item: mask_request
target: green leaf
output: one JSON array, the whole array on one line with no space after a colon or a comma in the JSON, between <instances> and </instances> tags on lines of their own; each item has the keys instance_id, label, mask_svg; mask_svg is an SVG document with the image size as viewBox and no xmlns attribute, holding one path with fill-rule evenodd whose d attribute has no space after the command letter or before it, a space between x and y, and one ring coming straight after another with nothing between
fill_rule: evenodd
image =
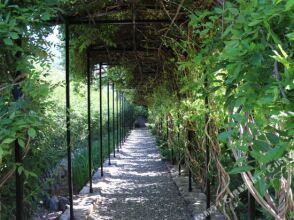
<instances>
[{"instance_id":1,"label":"green leaf","mask_svg":"<svg viewBox=\"0 0 294 220\"><path fill-rule=\"evenodd\" d=\"M238 144L237 143L236 148L244 152L247 152L248 150L248 146L246 146L243 144L244 145Z\"/></svg>"},{"instance_id":2,"label":"green leaf","mask_svg":"<svg viewBox=\"0 0 294 220\"><path fill-rule=\"evenodd\" d=\"M291 41L294 41L294 32L292 32L286 35Z\"/></svg>"},{"instance_id":3,"label":"green leaf","mask_svg":"<svg viewBox=\"0 0 294 220\"><path fill-rule=\"evenodd\" d=\"M258 160L264 155L262 154L258 151L257 152L254 148L251 152L250 150L250 155L257 160Z\"/></svg>"},{"instance_id":4,"label":"green leaf","mask_svg":"<svg viewBox=\"0 0 294 220\"><path fill-rule=\"evenodd\" d=\"M35 138L36 136L36 130L32 128L29 128L28 130L28 134L31 138Z\"/></svg>"},{"instance_id":5,"label":"green leaf","mask_svg":"<svg viewBox=\"0 0 294 220\"><path fill-rule=\"evenodd\" d=\"M238 165L243 163L247 161L247 158L245 157L241 157L235 162L235 166L239 166Z\"/></svg>"},{"instance_id":6,"label":"green leaf","mask_svg":"<svg viewBox=\"0 0 294 220\"><path fill-rule=\"evenodd\" d=\"M242 105L246 102L246 97L237 97L239 98L235 99L235 106L238 107Z\"/></svg>"},{"instance_id":7,"label":"green leaf","mask_svg":"<svg viewBox=\"0 0 294 220\"><path fill-rule=\"evenodd\" d=\"M265 193L267 189L267 185L264 178L259 178L259 179L256 183L257 189L262 196L264 196Z\"/></svg>"},{"instance_id":8,"label":"green leaf","mask_svg":"<svg viewBox=\"0 0 294 220\"><path fill-rule=\"evenodd\" d=\"M285 7L286 11L290 10L294 5L294 0L288 0L286 6Z\"/></svg>"},{"instance_id":9,"label":"green leaf","mask_svg":"<svg viewBox=\"0 0 294 220\"><path fill-rule=\"evenodd\" d=\"M6 38L2 41L4 41L5 45L10 46L14 45L13 44L13 42L10 38Z\"/></svg>"},{"instance_id":10,"label":"green leaf","mask_svg":"<svg viewBox=\"0 0 294 220\"><path fill-rule=\"evenodd\" d=\"M12 138L6 138L8 139L3 139L5 140L1 143L4 144L9 144L13 142L14 141L16 140Z\"/></svg>"},{"instance_id":11,"label":"green leaf","mask_svg":"<svg viewBox=\"0 0 294 220\"><path fill-rule=\"evenodd\" d=\"M18 174L23 174L21 173L25 171L24 170L23 166L18 166L17 169Z\"/></svg>"},{"instance_id":12,"label":"green leaf","mask_svg":"<svg viewBox=\"0 0 294 220\"><path fill-rule=\"evenodd\" d=\"M26 170L24 170L24 174L26 177L27 178L31 176L32 177L36 178L38 176L34 173Z\"/></svg>"},{"instance_id":13,"label":"green leaf","mask_svg":"<svg viewBox=\"0 0 294 220\"><path fill-rule=\"evenodd\" d=\"M268 163L272 161L281 157L282 157L282 156L284 152L284 148L283 146L277 145L276 147L267 152L263 156L259 158L259 162L260 161L263 163Z\"/></svg>"},{"instance_id":14,"label":"green leaf","mask_svg":"<svg viewBox=\"0 0 294 220\"><path fill-rule=\"evenodd\" d=\"M4 155L4 152L2 148L0 146L0 159L1 161Z\"/></svg>"},{"instance_id":15,"label":"green leaf","mask_svg":"<svg viewBox=\"0 0 294 220\"><path fill-rule=\"evenodd\" d=\"M217 8L214 9L215 13L220 14L222 14L224 12L222 8L217 7Z\"/></svg>"},{"instance_id":16,"label":"green leaf","mask_svg":"<svg viewBox=\"0 0 294 220\"><path fill-rule=\"evenodd\" d=\"M274 98L271 96L264 96L260 98L259 101L260 104L268 104L272 102Z\"/></svg>"},{"instance_id":17,"label":"green leaf","mask_svg":"<svg viewBox=\"0 0 294 220\"><path fill-rule=\"evenodd\" d=\"M218 139L222 142L226 142L228 138L232 135L233 131L231 130L223 132L218 135Z\"/></svg>"},{"instance_id":18,"label":"green leaf","mask_svg":"<svg viewBox=\"0 0 294 220\"><path fill-rule=\"evenodd\" d=\"M25 147L25 143L22 139L18 138L18 142L20 146L24 148Z\"/></svg>"},{"instance_id":19,"label":"green leaf","mask_svg":"<svg viewBox=\"0 0 294 220\"><path fill-rule=\"evenodd\" d=\"M237 167L233 168L230 172L229 170L229 174L236 174L240 173L247 172L253 169L253 167L251 166L246 165L241 167Z\"/></svg>"},{"instance_id":20,"label":"green leaf","mask_svg":"<svg viewBox=\"0 0 294 220\"><path fill-rule=\"evenodd\" d=\"M50 18L50 14L47 12L43 12L45 13L41 14L41 19L45 21L49 20Z\"/></svg>"},{"instance_id":21,"label":"green leaf","mask_svg":"<svg viewBox=\"0 0 294 220\"><path fill-rule=\"evenodd\" d=\"M248 26L255 26L263 21L261 20L255 20L253 21L248 23Z\"/></svg>"},{"instance_id":22,"label":"green leaf","mask_svg":"<svg viewBox=\"0 0 294 220\"><path fill-rule=\"evenodd\" d=\"M19 38L19 37L18 33L14 32L10 32L9 35L11 39L15 40Z\"/></svg>"},{"instance_id":23,"label":"green leaf","mask_svg":"<svg viewBox=\"0 0 294 220\"><path fill-rule=\"evenodd\" d=\"M259 151L266 152L271 150L272 149L268 143L262 140L255 140L253 143L253 149Z\"/></svg>"},{"instance_id":24,"label":"green leaf","mask_svg":"<svg viewBox=\"0 0 294 220\"><path fill-rule=\"evenodd\" d=\"M276 191L278 191L280 188L280 183L279 179L272 179L271 182L272 187L273 186Z\"/></svg>"},{"instance_id":25,"label":"green leaf","mask_svg":"<svg viewBox=\"0 0 294 220\"><path fill-rule=\"evenodd\" d=\"M228 8L229 11L234 15L238 15L239 14L239 10L236 8Z\"/></svg>"},{"instance_id":26,"label":"green leaf","mask_svg":"<svg viewBox=\"0 0 294 220\"><path fill-rule=\"evenodd\" d=\"M240 122L244 121L244 118L246 118L239 113L236 113L229 116L233 119L234 119L234 121Z\"/></svg>"},{"instance_id":27,"label":"green leaf","mask_svg":"<svg viewBox=\"0 0 294 220\"><path fill-rule=\"evenodd\" d=\"M279 137L276 135L272 133L267 133L266 136L271 143L275 145L278 144L279 140Z\"/></svg>"}]
</instances>

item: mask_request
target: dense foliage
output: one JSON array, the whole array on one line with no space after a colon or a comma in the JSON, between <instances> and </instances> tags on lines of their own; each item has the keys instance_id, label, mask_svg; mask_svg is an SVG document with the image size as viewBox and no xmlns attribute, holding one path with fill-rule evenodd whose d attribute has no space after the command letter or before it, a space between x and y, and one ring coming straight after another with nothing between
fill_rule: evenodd
<instances>
[{"instance_id":1,"label":"dense foliage","mask_svg":"<svg viewBox=\"0 0 294 220\"><path fill-rule=\"evenodd\" d=\"M293 164L294 102L294 0L218 0L213 1L164 1L170 8L170 2L188 15L188 20L182 26L172 22L163 32L158 53L162 56L162 65L154 75L139 75L135 64L131 63L109 68L108 75L120 90L124 91L129 100L147 106L149 120L159 138L160 148L164 155L192 169L194 178L205 190L205 181L207 177L211 180L215 203L228 219L246 219L247 190L241 191L236 190L244 183L258 203L258 216L262 219L292 219L294 209L292 185ZM0 1L0 93L0 161L2 198L12 198L9 190L14 188L11 178L15 170L25 173L31 188L27 185L27 208L35 201L38 190L32 190L39 183L34 176L41 175L65 156L64 124L64 105L56 105L63 97L59 97L63 82L53 84L48 81L50 51L46 37L52 30L47 21L61 13L69 15L95 13L95 10L115 4L119 5L119 1L89 1L88 5L80 1L32 1L26 0L19 3L15 1ZM71 47L70 54L72 79L75 83L75 97L78 105L85 100L84 93L87 53L90 46L103 42L106 46L115 48L118 42L115 33L119 32L119 27L114 25L93 25L71 25L70 30ZM74 143L80 146L77 157L85 162L86 126L86 115L85 106L73 110L73 123ZM13 141L18 141L25 153L26 158L23 166L13 162ZM86 180L86 164L74 164L74 172L78 172L81 179L75 179L77 190ZM20 86L23 94L19 101L14 100L10 90ZM114 18L124 18L128 16L128 12L120 11L106 16ZM205 162L207 146L210 152L209 173L206 173ZM143 108L135 108L135 114L147 114ZM96 108L93 119L94 127L98 117ZM150 14L149 17L159 17L163 14ZM38 170L33 166L42 163ZM61 36L64 31L60 25ZM7 211L11 204L4 207ZM95 74L91 78L94 83Z\"/></svg>"},{"instance_id":2,"label":"dense foliage","mask_svg":"<svg viewBox=\"0 0 294 220\"><path fill-rule=\"evenodd\" d=\"M205 178L203 166L199 161L205 161L205 146L208 141L211 152L210 173L212 180L214 175L218 174L217 192L216 202L228 217L233 218L242 217L242 209L237 209L237 214L232 208L237 201L239 208L243 199L239 195L235 196L232 192L241 183L235 179L240 173L247 186L254 185L251 191L258 202L262 207L261 211L268 220L270 214L276 218L290 218L293 205L291 185L293 157L290 153L293 149L293 110L294 106L293 87L294 72L293 59L293 1L226 1L222 8L217 7L210 10L194 12L190 17L190 28L188 41L183 35L183 40L179 41L175 39L167 41L168 45L172 46L178 57L178 69L173 72L177 85L178 91L174 91L174 98L170 96L170 83L158 85L158 90L154 92L150 100L153 118L159 125L159 119L164 120L168 117L180 124L180 128L191 129L195 131L197 145L192 153L187 147L187 156L195 159L193 167L199 167L197 176L202 176L203 182ZM232 204L224 204L223 198L232 197ZM195 155L195 151L202 152L202 159ZM236 158L235 164L230 163L232 155ZM209 105L205 106L205 97L209 99ZM205 114L210 118L205 122ZM182 115L179 120L178 114Z\"/></svg>"},{"instance_id":3,"label":"dense foliage","mask_svg":"<svg viewBox=\"0 0 294 220\"><path fill-rule=\"evenodd\" d=\"M66 156L65 104L64 68L59 64L65 64L62 59L55 69L52 63L52 59L54 55L50 49L53 45L47 38L54 28L46 23L59 12L62 4L58 7L51 1L24 1L20 3L9 1L0 2L0 71L1 78L0 87L0 183L1 190L0 197L1 210L0 219L13 219L15 211L15 171L25 176L25 205L25 218L29 219L42 200L56 193L55 187L63 181L62 187L67 185L67 177L61 180L56 179L56 170ZM74 193L78 192L88 179L87 122L87 106L85 78L80 76L85 74L84 65L77 69L71 68L71 77L76 79L71 84L71 102L72 106L71 117L71 127L74 159L73 164L73 171ZM100 166L100 156L107 158L107 89L103 89L103 148L104 155L100 155L99 144L99 101L99 96L97 78L93 74L91 90L92 94L93 158L93 170ZM23 164L14 163L14 144L16 140L19 144L22 151ZM77 50L81 54L85 51L84 44L76 43L84 40L83 39L72 40L72 55ZM113 133L110 133L111 152L116 140L113 140ZM14 90L20 95L18 101L13 98ZM64 188L59 195L67 197L67 192ZM80 55L78 60L77 64L85 64ZM132 109L129 105L125 114L131 114ZM112 100L112 87L110 87L110 100ZM58 26L63 36L62 26ZM114 130L112 122L109 129ZM115 130L115 138L119 132ZM111 113L111 122L114 120ZM83 38L89 38L88 34ZM111 105L110 111L114 111ZM71 55L73 61L75 57ZM59 45L62 49L63 44Z\"/></svg>"}]
</instances>

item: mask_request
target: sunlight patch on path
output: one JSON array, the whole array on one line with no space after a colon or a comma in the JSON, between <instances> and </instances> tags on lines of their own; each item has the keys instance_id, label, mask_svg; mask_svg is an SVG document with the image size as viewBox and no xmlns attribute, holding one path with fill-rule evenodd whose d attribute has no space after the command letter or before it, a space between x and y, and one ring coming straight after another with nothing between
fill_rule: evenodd
<instances>
[{"instance_id":1,"label":"sunlight patch on path","mask_svg":"<svg viewBox=\"0 0 294 220\"><path fill-rule=\"evenodd\" d=\"M103 179L99 175L99 170L94 176L93 185L94 193L84 195L84 199L94 202L93 210L89 216L83 219L103 219L126 220L188 220L192 219L191 214L188 210L187 205L181 196L168 171L167 167L161 159L155 144L155 140L147 129L137 129L132 131L120 150L116 158L112 158L112 166L105 165ZM95 198L96 195L98 199L88 199Z\"/></svg>"},{"instance_id":2,"label":"sunlight patch on path","mask_svg":"<svg viewBox=\"0 0 294 220\"><path fill-rule=\"evenodd\" d=\"M156 147L154 139L147 129L137 129L132 132L114 162L115 165L105 168L105 177L99 180L97 186L100 190L102 198L101 205L94 211L93 216L97 219L161 219L169 219L186 220L191 218L186 206L171 178L165 165L162 161Z\"/></svg>"}]
</instances>

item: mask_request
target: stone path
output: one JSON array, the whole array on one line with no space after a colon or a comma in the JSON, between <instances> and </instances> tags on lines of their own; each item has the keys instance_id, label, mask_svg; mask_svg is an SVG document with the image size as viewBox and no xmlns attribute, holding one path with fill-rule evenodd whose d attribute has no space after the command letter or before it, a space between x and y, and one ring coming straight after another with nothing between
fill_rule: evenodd
<instances>
[{"instance_id":1,"label":"stone path","mask_svg":"<svg viewBox=\"0 0 294 220\"><path fill-rule=\"evenodd\" d=\"M89 215L85 218L75 215L80 219L103 219L126 220L188 220L192 219L192 213L188 210L187 205L181 196L177 187L174 183L165 164L161 159L155 144L155 140L147 129L137 129L132 131L116 158L112 158L112 165L104 167L104 178L99 177L99 172L96 173L96 177L93 182L94 194L82 195L75 199L75 205L77 210L80 203L89 204L95 200L95 204L93 210L86 210L83 215Z\"/></svg>"}]
</instances>

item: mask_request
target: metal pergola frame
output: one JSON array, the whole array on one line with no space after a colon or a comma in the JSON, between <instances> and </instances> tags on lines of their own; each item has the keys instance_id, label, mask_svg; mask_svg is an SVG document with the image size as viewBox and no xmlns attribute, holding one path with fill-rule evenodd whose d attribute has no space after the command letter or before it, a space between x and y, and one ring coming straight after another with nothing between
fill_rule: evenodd
<instances>
[{"instance_id":1,"label":"metal pergola frame","mask_svg":"<svg viewBox=\"0 0 294 220\"><path fill-rule=\"evenodd\" d=\"M124 19L118 20L120 19L113 20L115 19L105 20L107 19L102 20L98 18L92 18L86 17L82 18L70 17L70 16L66 18L68 20L68 24L73 25L85 24L94 25L133 25L134 23L137 25L141 25L160 24L170 24L172 20L168 19L135 19L137 20L129 19ZM63 22L57 19L49 21L49 23L54 25L63 24ZM181 23L186 21L183 19L178 19L174 21L176 22L174 23Z\"/></svg>"},{"instance_id":2,"label":"metal pergola frame","mask_svg":"<svg viewBox=\"0 0 294 220\"><path fill-rule=\"evenodd\" d=\"M69 27L71 25L133 25L133 31L137 25L169 25L172 23L179 24L185 22L186 19L181 18L171 21L171 19L138 19L135 15L135 9L133 8L133 14L132 19L123 19L119 20L109 19L101 19L98 17L91 18L87 17L66 16L68 17L61 16L48 22L51 25L57 25L64 24L65 38L65 61L66 83L66 136L67 144L68 178L68 184L70 207L70 219L74 220L73 197L72 166L72 144L71 140L70 93L70 71L69 67L70 63L69 51L70 47L69 42L70 42ZM115 157L115 151L119 152L119 150L126 139L127 130L126 127L126 107L128 103L125 99L124 94L115 89L115 85L112 81L112 116L113 138L114 145L113 156ZM92 168L92 142L91 109L91 94L90 90L91 80L91 71L90 52L109 52L108 48L101 48L97 47L89 48L87 55L87 100L88 122L88 156L89 168L88 172L89 178L89 192L93 193L92 178L93 173ZM16 216L17 220L23 220L23 178L16 171ZM101 62L99 67L99 88L100 94L99 98L100 110L99 108L100 115L99 119L100 131L100 152L101 176L103 176L103 153L102 130L102 97ZM122 53L130 52L139 53L154 53L157 49L140 48L136 47L136 34L135 31L133 33L133 48L112 48L110 51ZM206 159L205 163L206 171L206 197L207 195L206 208L210 209L210 183L208 165L210 152L208 140L206 140ZM111 82L107 81L107 109L108 153L108 163L111 164L110 157L110 100L109 95ZM17 141L15 144L15 160L17 163L21 163L20 153L21 149ZM191 169L189 169L189 181L188 190L192 192L192 176ZM249 198L250 204L248 208L250 214L254 211L255 206ZM206 97L204 101L206 109L208 107L208 98ZM208 113L205 114L205 122L208 122ZM162 134L163 132L162 120L161 122L160 129ZM250 220L254 219L254 215L250 215ZM168 138L168 124L166 130ZM207 88L207 79L204 84ZM188 140L191 141L190 135L188 135ZM180 165L179 167L179 176L180 174ZM206 219L210 219L209 215ZM115 93L116 95L116 102L115 99Z\"/></svg>"}]
</instances>

